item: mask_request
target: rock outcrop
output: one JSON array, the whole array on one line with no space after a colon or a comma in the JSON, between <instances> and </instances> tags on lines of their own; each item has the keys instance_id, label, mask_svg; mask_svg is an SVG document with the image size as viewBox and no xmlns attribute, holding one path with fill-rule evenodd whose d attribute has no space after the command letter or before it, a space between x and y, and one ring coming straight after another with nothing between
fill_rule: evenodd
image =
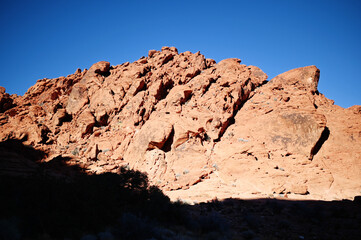
<instances>
[{"instance_id":1,"label":"rock outcrop","mask_svg":"<svg viewBox=\"0 0 361 240\"><path fill-rule=\"evenodd\" d=\"M240 59L227 59L217 63L211 59L206 59L202 54L189 52L179 53L175 47L163 47L161 51L151 50L148 55L135 62L112 66L107 62L98 62L88 70L78 70L73 74L66 77L40 80L22 96L6 94L4 88L0 88L0 141L16 139L46 153L42 161L48 161L59 156L69 158L69 164L81 164L90 172L96 173L114 171L123 166L147 172L151 182L160 187L173 199L179 198L202 201L214 198L241 197L287 197L291 198L334 199L352 198L361 192L361 105L343 109L317 91L320 72L314 65L291 70L267 82L267 76L259 67L242 65ZM13 174L15 168L1 167L0 174ZM0 153L2 164L9 163L11 158Z\"/></svg>"}]
</instances>

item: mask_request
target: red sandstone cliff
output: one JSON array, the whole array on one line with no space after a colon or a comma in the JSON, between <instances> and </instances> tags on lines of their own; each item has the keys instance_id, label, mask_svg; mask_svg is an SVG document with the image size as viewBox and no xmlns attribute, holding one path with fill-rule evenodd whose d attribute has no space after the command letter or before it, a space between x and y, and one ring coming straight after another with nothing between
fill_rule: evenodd
<instances>
[{"instance_id":1,"label":"red sandstone cliff","mask_svg":"<svg viewBox=\"0 0 361 240\"><path fill-rule=\"evenodd\" d=\"M162 188L173 199L179 198L200 201L214 198L241 197L266 197L270 196L295 198L332 199L352 198L361 193L361 105L345 109L334 104L317 90L320 72L315 66L303 67L286 72L269 81L266 74L259 67L242 65L239 59L227 59L218 63L198 53L193 54L189 52L179 53L175 47L165 47L160 51L151 50L148 55L135 62L112 66L107 62L98 62L88 70L78 70L73 74L66 77L39 80L24 96L8 95L4 88L0 88L0 140L17 139L47 153L42 161L50 161L58 156L70 157L69 164L79 164L91 172L117 171L120 166L127 166L146 172L152 183ZM1 149L0 174L28 174L30 164L26 159L19 159L5 149Z\"/></svg>"}]
</instances>

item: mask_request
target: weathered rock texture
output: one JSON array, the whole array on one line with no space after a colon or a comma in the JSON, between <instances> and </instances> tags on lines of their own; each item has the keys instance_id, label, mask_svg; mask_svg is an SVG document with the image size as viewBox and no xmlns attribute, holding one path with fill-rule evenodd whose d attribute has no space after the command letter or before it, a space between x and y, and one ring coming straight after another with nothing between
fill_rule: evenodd
<instances>
[{"instance_id":1,"label":"weathered rock texture","mask_svg":"<svg viewBox=\"0 0 361 240\"><path fill-rule=\"evenodd\" d=\"M170 197L202 201L217 197L265 197L269 196L297 198L330 199L352 198L361 192L361 105L345 109L334 104L317 90L320 72L314 65L291 70L267 82L267 75L257 67L242 65L240 59L227 59L218 63L198 53L185 52L179 54L175 47L165 47L160 51L151 50L148 55L135 62L112 66L107 62L98 62L88 70L78 70L73 74L66 77L39 80L24 96L9 95L0 87L0 140L17 139L46 153L42 161L49 161L59 156L70 158L69 164L79 164L91 172L117 171L119 167L125 165L148 173L151 182L165 190ZM20 163L3 151L1 157L0 174L13 174L17 167L22 174Z\"/></svg>"}]
</instances>

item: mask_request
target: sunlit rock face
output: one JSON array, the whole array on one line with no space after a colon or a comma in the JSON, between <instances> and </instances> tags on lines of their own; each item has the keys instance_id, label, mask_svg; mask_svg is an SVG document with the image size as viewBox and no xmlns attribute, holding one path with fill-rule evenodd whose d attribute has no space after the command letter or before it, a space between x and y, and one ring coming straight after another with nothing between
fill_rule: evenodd
<instances>
[{"instance_id":1,"label":"sunlit rock face","mask_svg":"<svg viewBox=\"0 0 361 240\"><path fill-rule=\"evenodd\" d=\"M66 77L39 80L24 96L9 95L0 87L0 140L17 139L28 145L46 152L43 161L49 161L58 156L68 157L70 164L81 164L91 173L116 172L122 165L146 172L151 182L164 190L174 200L178 198L200 201L216 198L240 197L244 198L273 197L324 199L350 199L361 192L361 105L344 110L316 90L321 72L314 66L302 67L283 73L268 82L266 74L259 67L242 65L240 59L232 58L217 63L199 53L184 52L179 54L175 47L163 47L161 51L151 50L148 55L132 63L127 62L115 67L104 61L96 63L87 70L78 70L73 74ZM22 163L3 152L0 174L14 174Z\"/></svg>"}]
</instances>

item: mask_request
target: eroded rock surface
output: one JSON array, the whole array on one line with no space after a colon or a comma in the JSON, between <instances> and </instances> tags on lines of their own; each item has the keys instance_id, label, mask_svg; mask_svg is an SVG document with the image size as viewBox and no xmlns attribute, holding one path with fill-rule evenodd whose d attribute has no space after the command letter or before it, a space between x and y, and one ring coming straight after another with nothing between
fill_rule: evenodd
<instances>
[{"instance_id":1,"label":"eroded rock surface","mask_svg":"<svg viewBox=\"0 0 361 240\"><path fill-rule=\"evenodd\" d=\"M199 53L184 52L179 54L175 47L163 47L161 51L151 50L148 55L135 62L112 66L107 62L98 62L85 71L78 70L73 74L66 77L39 80L24 96L9 95L0 87L0 140L17 139L46 153L42 161L48 161L58 156L66 157L70 164L81 164L90 172L98 173L117 170L121 165L147 172L151 182L160 187L174 200L178 198L196 201L202 201L214 198L243 197L275 197L329 199L353 198L361 192L361 106L344 109L334 104L317 90L320 72L314 65L291 70L276 77L268 82L266 74L258 67L242 65L240 59L227 59L217 63ZM13 174L15 168L6 167L12 157L2 155L2 174Z\"/></svg>"}]
</instances>

